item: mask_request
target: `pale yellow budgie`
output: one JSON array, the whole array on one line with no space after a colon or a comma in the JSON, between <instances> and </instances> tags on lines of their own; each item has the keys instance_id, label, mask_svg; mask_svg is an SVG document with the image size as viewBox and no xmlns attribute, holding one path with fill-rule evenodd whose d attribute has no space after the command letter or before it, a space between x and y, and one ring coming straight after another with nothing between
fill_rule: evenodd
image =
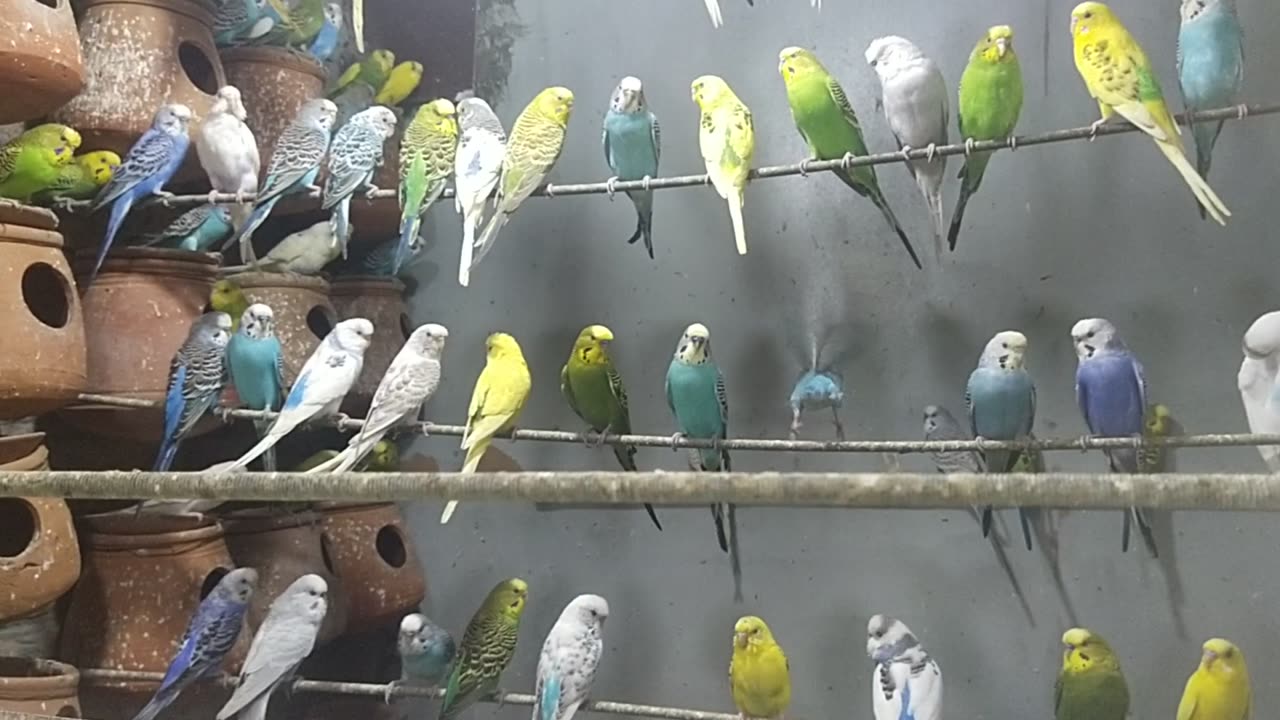
<instances>
[{"instance_id":1,"label":"pale yellow budgie","mask_svg":"<svg viewBox=\"0 0 1280 720\"><path fill-rule=\"evenodd\" d=\"M470 404L467 423L461 445L467 454L461 473L473 473L487 450L494 435L512 429L524 406L531 390L531 377L519 344L510 334L492 333L486 341L487 362L476 382ZM442 514L441 524L448 523L459 501L449 500Z\"/></svg>"},{"instance_id":2,"label":"pale yellow budgie","mask_svg":"<svg viewBox=\"0 0 1280 720\"><path fill-rule=\"evenodd\" d=\"M721 77L705 75L694 80L692 84L692 97L701 110L699 144L711 183L728 204L738 253L747 254L745 231L742 214L745 190L754 152L754 131L751 113Z\"/></svg>"},{"instance_id":3,"label":"pale yellow budgie","mask_svg":"<svg viewBox=\"0 0 1280 720\"><path fill-rule=\"evenodd\" d=\"M1098 103L1102 117L1092 125L1095 130L1117 113L1154 139L1159 149L1175 167L1200 203L1214 220L1223 225L1231 213L1184 155L1178 128L1168 110L1158 81L1142 48L1106 5L1098 2L1085 2L1076 6L1071 13L1071 32L1073 37L1075 63L1091 95Z\"/></svg>"},{"instance_id":4,"label":"pale yellow budgie","mask_svg":"<svg viewBox=\"0 0 1280 720\"><path fill-rule=\"evenodd\" d=\"M776 720L782 717L790 704L791 690L788 660L765 622L757 616L744 616L735 623L733 649L729 672L732 696L741 717L764 720Z\"/></svg>"},{"instance_id":5,"label":"pale yellow budgie","mask_svg":"<svg viewBox=\"0 0 1280 720\"><path fill-rule=\"evenodd\" d=\"M1251 697L1250 681L1244 655L1235 645L1225 639L1215 638L1204 642L1201 661L1197 669L1188 680L1177 711L1177 720L1246 720L1250 717Z\"/></svg>"}]
</instances>

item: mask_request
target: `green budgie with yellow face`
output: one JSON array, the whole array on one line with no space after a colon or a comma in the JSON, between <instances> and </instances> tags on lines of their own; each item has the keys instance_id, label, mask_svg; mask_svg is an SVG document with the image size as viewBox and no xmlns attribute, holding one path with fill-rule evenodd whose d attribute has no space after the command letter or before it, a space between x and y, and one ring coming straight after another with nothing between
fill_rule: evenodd
<instances>
[{"instance_id":1,"label":"green budgie with yellow face","mask_svg":"<svg viewBox=\"0 0 1280 720\"><path fill-rule=\"evenodd\" d=\"M453 170L458 138L458 127L453 103L446 99L437 99L421 106L405 130L401 143L399 162L399 196L401 211L400 240L392 259L391 274L396 275L410 255L410 249L418 235L422 217L440 195Z\"/></svg>"},{"instance_id":2,"label":"green budgie with yellow face","mask_svg":"<svg viewBox=\"0 0 1280 720\"><path fill-rule=\"evenodd\" d=\"M738 253L745 255L747 250L742 210L744 203L744 193L753 159L755 143L752 114L722 78L711 75L703 75L694 80L691 86L692 98L701 110L700 122L699 145L711 183L718 193L728 204Z\"/></svg>"},{"instance_id":3,"label":"green budgie with yellow face","mask_svg":"<svg viewBox=\"0 0 1280 720\"><path fill-rule=\"evenodd\" d=\"M451 720L484 695L497 691L501 674L513 657L517 644L520 621L527 599L528 585L521 578L513 578L497 584L490 592L467 626L450 675L448 679L439 716L439 720Z\"/></svg>"},{"instance_id":4,"label":"green budgie with yellow face","mask_svg":"<svg viewBox=\"0 0 1280 720\"><path fill-rule=\"evenodd\" d=\"M70 201L91 199L112 179L115 170L122 163L119 155L111 151L94 151L75 156L71 162L61 167L54 182L34 195L34 201L41 204L64 204Z\"/></svg>"},{"instance_id":5,"label":"green budgie with yellow face","mask_svg":"<svg viewBox=\"0 0 1280 720\"><path fill-rule=\"evenodd\" d=\"M1144 419L1143 438L1163 438L1175 434L1178 428L1170 409L1162 404L1156 404L1147 407ZM1139 471L1145 473L1174 472L1174 447L1143 447L1138 451Z\"/></svg>"},{"instance_id":6,"label":"green budgie with yellow face","mask_svg":"<svg viewBox=\"0 0 1280 720\"><path fill-rule=\"evenodd\" d=\"M957 120L961 136L969 149L974 141L1002 140L1012 135L1020 114L1023 100L1023 85L1020 65L1013 47L1013 31L1007 24L990 28L974 48L960 82ZM955 250L966 204L972 195L978 191L992 152L973 152L967 149L965 163L960 173L961 188L948 233L949 249Z\"/></svg>"},{"instance_id":7,"label":"green budgie with yellow face","mask_svg":"<svg viewBox=\"0 0 1280 720\"><path fill-rule=\"evenodd\" d=\"M81 138L78 132L67 126L56 124L43 124L26 131L0 149L0 196L28 203L34 193L52 186L57 181L61 168L71 162L75 150L80 146Z\"/></svg>"},{"instance_id":8,"label":"green budgie with yellow face","mask_svg":"<svg viewBox=\"0 0 1280 720\"><path fill-rule=\"evenodd\" d=\"M348 66L337 80L328 94L328 98L333 98L357 81L364 85L372 92L377 92L385 83L395 65L396 56L392 51L384 49L375 49L367 57Z\"/></svg>"},{"instance_id":9,"label":"green budgie with yellow face","mask_svg":"<svg viewBox=\"0 0 1280 720\"><path fill-rule=\"evenodd\" d=\"M1117 658L1105 640L1085 628L1072 628L1063 634L1062 641L1065 647L1062 667L1055 686L1054 706L1055 720L1125 720L1129 705L1128 689Z\"/></svg>"}]
</instances>

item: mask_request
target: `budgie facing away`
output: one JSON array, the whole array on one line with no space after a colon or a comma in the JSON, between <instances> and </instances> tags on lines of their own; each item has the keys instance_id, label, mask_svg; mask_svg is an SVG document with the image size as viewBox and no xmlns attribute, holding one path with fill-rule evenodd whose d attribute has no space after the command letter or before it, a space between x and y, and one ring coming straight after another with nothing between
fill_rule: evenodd
<instances>
[{"instance_id":1,"label":"budgie facing away","mask_svg":"<svg viewBox=\"0 0 1280 720\"><path fill-rule=\"evenodd\" d=\"M153 467L153 471L166 471L170 469L180 445L209 410L215 406L227 379L226 352L232 326L231 317L225 313L214 311L203 315L193 323L187 338L172 359L164 407L164 420L161 444Z\"/></svg>"},{"instance_id":2,"label":"budgie facing away","mask_svg":"<svg viewBox=\"0 0 1280 720\"><path fill-rule=\"evenodd\" d=\"M167 247L200 252L209 252L218 246L234 232L233 221L230 209L224 205L203 204L195 207L180 215L161 231L148 237L141 245Z\"/></svg>"},{"instance_id":3,"label":"budgie facing away","mask_svg":"<svg viewBox=\"0 0 1280 720\"><path fill-rule=\"evenodd\" d=\"M1186 111L1193 112L1215 109L1235 103L1243 82L1244 63L1243 32L1235 7L1235 0L1182 0L1180 12L1181 20L1177 49L1177 66L1180 86ZM1207 122L1190 122L1197 156L1197 169L1200 176L1207 180L1211 165L1212 151L1223 126L1223 120ZM1202 206L1200 211L1203 218L1205 213Z\"/></svg>"},{"instance_id":4,"label":"budgie facing away","mask_svg":"<svg viewBox=\"0 0 1280 720\"><path fill-rule=\"evenodd\" d=\"M737 620L734 627L733 647L729 670L732 697L741 717L756 720L781 720L789 706L791 698L791 687L788 659L765 622L757 616L744 616Z\"/></svg>"},{"instance_id":5,"label":"budgie facing away","mask_svg":"<svg viewBox=\"0 0 1280 720\"><path fill-rule=\"evenodd\" d=\"M875 665L872 681L873 714L876 720L938 720L942 717L943 679L938 665L907 626L901 621L882 614L876 614L868 622L866 647L868 655Z\"/></svg>"},{"instance_id":6,"label":"budgie facing away","mask_svg":"<svg viewBox=\"0 0 1280 720\"><path fill-rule=\"evenodd\" d=\"M248 409L278 411L282 406L285 390L282 374L283 352L281 343L274 330L274 312L266 304L252 304L244 311L237 332L231 337L226 354L230 377L241 403ZM263 453L263 469L269 472L276 471L275 450L273 446ZM261 438L273 424L269 421L256 421L255 426Z\"/></svg>"},{"instance_id":7,"label":"budgie facing away","mask_svg":"<svg viewBox=\"0 0 1280 720\"><path fill-rule=\"evenodd\" d=\"M1118 660L1108 643L1101 637L1084 628L1072 628L1064 633L1062 640L1065 647L1062 666L1055 685L1054 700L1054 720L1125 720L1129 706L1129 695L1126 682Z\"/></svg>"},{"instance_id":8,"label":"budgie facing away","mask_svg":"<svg viewBox=\"0 0 1280 720\"><path fill-rule=\"evenodd\" d=\"M790 439L795 440L802 425L801 418L803 410L812 411L825 408L831 408L837 439L844 441L844 429L839 417L839 413L844 397L842 374L830 369L809 369L798 378L789 397L789 404L792 411L792 418L790 428Z\"/></svg>"},{"instance_id":9,"label":"budgie facing away","mask_svg":"<svg viewBox=\"0 0 1280 720\"><path fill-rule=\"evenodd\" d=\"M609 180L610 188L615 180L639 180L657 177L661 148L660 126L656 117L648 108L641 81L632 75L623 78L613 92L603 125L603 143L606 160L614 176ZM633 244L642 237L649 257L654 258L652 239L652 215L653 191L640 189L626 192L637 212L637 226L627 243Z\"/></svg>"},{"instance_id":10,"label":"budgie facing away","mask_svg":"<svg viewBox=\"0 0 1280 720\"><path fill-rule=\"evenodd\" d=\"M421 613L410 613L403 618L400 625L397 642L397 651L401 666L401 679L390 683L384 698L389 703L393 688L409 684L436 687L444 680L455 658L456 648L454 639L445 629L437 625Z\"/></svg>"},{"instance_id":11,"label":"budgie facing away","mask_svg":"<svg viewBox=\"0 0 1280 720\"><path fill-rule=\"evenodd\" d=\"M64 205L70 201L91 199L104 186L110 181L122 161L116 153L111 151L93 151L75 156L71 162L59 168L57 175L52 184L32 196L34 202L47 205Z\"/></svg>"},{"instance_id":12,"label":"budgie facing away","mask_svg":"<svg viewBox=\"0 0 1280 720\"><path fill-rule=\"evenodd\" d=\"M691 85L692 99L700 108L699 135L699 146L711 183L718 193L728 204L738 254L747 254L746 234L742 212L755 146L754 126L751 112L721 77L705 74L695 79Z\"/></svg>"},{"instance_id":13,"label":"budgie facing away","mask_svg":"<svg viewBox=\"0 0 1280 720\"><path fill-rule=\"evenodd\" d=\"M353 194L363 188L368 198L379 189L373 184L374 174L383 161L384 146L394 133L397 121L395 114L387 107L376 105L356 114L336 133L329 151L327 176L323 191L321 208L330 211L333 230L345 259L351 233L350 218L350 205Z\"/></svg>"},{"instance_id":14,"label":"budgie facing away","mask_svg":"<svg viewBox=\"0 0 1280 720\"><path fill-rule=\"evenodd\" d=\"M589 697L603 652L603 628L609 614L609 606L606 600L598 595L587 594L575 597L564 609L546 637L541 650L536 673L534 709L531 720L572 720L580 706Z\"/></svg>"},{"instance_id":15,"label":"budgie facing away","mask_svg":"<svg viewBox=\"0 0 1280 720\"><path fill-rule=\"evenodd\" d=\"M489 593L466 627L454 666L448 680L438 720L451 720L481 697L496 690L502 673L513 657L516 648L521 618L527 601L528 587L526 582L518 577L498 583Z\"/></svg>"},{"instance_id":16,"label":"budgie facing away","mask_svg":"<svg viewBox=\"0 0 1280 720\"><path fill-rule=\"evenodd\" d=\"M463 235L460 255L458 280L463 287L468 287L475 243L475 235L490 195L497 184L501 175L505 152L506 134L499 120L485 100L472 96L460 94L457 103L458 120L460 135L455 161L454 179L455 187L455 207L463 219Z\"/></svg>"},{"instance_id":17,"label":"budgie facing away","mask_svg":"<svg viewBox=\"0 0 1280 720\"><path fill-rule=\"evenodd\" d=\"M1198 667L1188 679L1177 712L1176 720L1248 720L1252 706L1251 685L1244 654L1237 646L1225 639L1213 638L1203 643L1201 660Z\"/></svg>"},{"instance_id":18,"label":"budgie facing away","mask_svg":"<svg viewBox=\"0 0 1280 720\"><path fill-rule=\"evenodd\" d=\"M391 275L398 274L404 262L409 258L411 245L417 240L422 217L440 195L453 171L458 139L458 129L454 104L446 99L436 99L421 106L404 132L400 147L399 164L399 196L401 212L400 239L392 264Z\"/></svg>"},{"instance_id":19,"label":"budgie facing away","mask_svg":"<svg viewBox=\"0 0 1280 720\"><path fill-rule=\"evenodd\" d=\"M37 126L26 131L0 149L0 196L26 202L37 192L56 185L62 169L72 163L75 150L81 145L81 135L71 127L51 123Z\"/></svg>"},{"instance_id":20,"label":"budgie facing away","mask_svg":"<svg viewBox=\"0 0 1280 720\"><path fill-rule=\"evenodd\" d=\"M380 87L374 97L374 103L390 107L396 107L413 93L421 82L425 68L420 62L412 61L405 61L394 67L388 75L386 82Z\"/></svg>"}]
</instances>

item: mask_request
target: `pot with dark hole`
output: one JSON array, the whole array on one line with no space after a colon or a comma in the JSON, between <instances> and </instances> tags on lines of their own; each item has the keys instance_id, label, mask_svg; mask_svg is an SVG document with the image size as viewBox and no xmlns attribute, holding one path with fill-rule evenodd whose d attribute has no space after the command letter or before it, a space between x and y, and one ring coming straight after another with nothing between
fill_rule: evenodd
<instances>
[{"instance_id":1,"label":"pot with dark hole","mask_svg":"<svg viewBox=\"0 0 1280 720\"><path fill-rule=\"evenodd\" d=\"M0 106L0 124L37 119L65 104L79 93L85 82L85 76L75 18L69 0L0 0L0 97L22 99L18 102L7 102Z\"/></svg>"},{"instance_id":2,"label":"pot with dark hole","mask_svg":"<svg viewBox=\"0 0 1280 720\"><path fill-rule=\"evenodd\" d=\"M9 657L0 657L0 711L67 718L82 718L78 693L80 676L78 670L70 665L52 660Z\"/></svg>"},{"instance_id":3,"label":"pot with dark hole","mask_svg":"<svg viewBox=\"0 0 1280 720\"><path fill-rule=\"evenodd\" d=\"M426 579L412 540L399 509L395 503L321 503L316 508L323 514L323 532L328 536L332 561L336 572L342 579L349 605L348 632L361 632L400 620L405 614L416 611L426 594Z\"/></svg>"}]
</instances>

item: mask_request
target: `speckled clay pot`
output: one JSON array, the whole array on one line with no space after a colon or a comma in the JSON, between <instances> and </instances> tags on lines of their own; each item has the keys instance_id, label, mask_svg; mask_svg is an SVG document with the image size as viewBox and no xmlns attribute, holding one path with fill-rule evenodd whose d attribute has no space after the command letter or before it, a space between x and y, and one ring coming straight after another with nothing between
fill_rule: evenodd
<instances>
[{"instance_id":1,"label":"speckled clay pot","mask_svg":"<svg viewBox=\"0 0 1280 720\"><path fill-rule=\"evenodd\" d=\"M322 96L325 82L324 68L312 58L282 48L245 46L221 50L221 56L228 83L235 86L241 91L247 114L247 123L253 131L258 144L264 172L278 138L305 101Z\"/></svg>"},{"instance_id":2,"label":"speckled clay pot","mask_svg":"<svg viewBox=\"0 0 1280 720\"><path fill-rule=\"evenodd\" d=\"M80 301L62 249L62 237L56 230L57 218L45 210L0 202L0 337L14 338L0 354L0 419L42 414L71 402L87 385L84 327Z\"/></svg>"},{"instance_id":3,"label":"speckled clay pot","mask_svg":"<svg viewBox=\"0 0 1280 720\"><path fill-rule=\"evenodd\" d=\"M265 303L273 309L275 320L275 331L284 348L284 379L287 386L291 386L301 368L322 339L332 329L337 317L329 298L329 284L322 278L290 274L249 272L235 275L229 279L241 287L250 303Z\"/></svg>"},{"instance_id":4,"label":"speckled clay pot","mask_svg":"<svg viewBox=\"0 0 1280 720\"><path fill-rule=\"evenodd\" d=\"M368 408L378 384L395 355L399 352L412 329L407 307L403 295L405 285L395 278L371 276L336 277L331 284L330 298L340 321L358 316L368 319L373 323L375 330L371 343L364 356L364 368L359 379L343 403L343 411L353 416L363 416Z\"/></svg>"},{"instance_id":5,"label":"speckled clay pot","mask_svg":"<svg viewBox=\"0 0 1280 720\"><path fill-rule=\"evenodd\" d=\"M69 0L0 0L0 98L21 98L21 102L7 102L0 106L0 124L40 118L75 97L85 83L84 71L75 20Z\"/></svg>"},{"instance_id":6,"label":"speckled clay pot","mask_svg":"<svg viewBox=\"0 0 1280 720\"><path fill-rule=\"evenodd\" d=\"M348 632L361 632L399 619L419 606L426 594L426 580L410 536L398 507L393 503L363 504L326 503L318 507L324 517L323 528L329 538L332 562L346 589L349 605Z\"/></svg>"},{"instance_id":7,"label":"speckled clay pot","mask_svg":"<svg viewBox=\"0 0 1280 720\"><path fill-rule=\"evenodd\" d=\"M75 718L82 717L78 691L80 675L77 669L64 663L43 659L0 657L0 711L27 713L36 715Z\"/></svg>"}]
</instances>

